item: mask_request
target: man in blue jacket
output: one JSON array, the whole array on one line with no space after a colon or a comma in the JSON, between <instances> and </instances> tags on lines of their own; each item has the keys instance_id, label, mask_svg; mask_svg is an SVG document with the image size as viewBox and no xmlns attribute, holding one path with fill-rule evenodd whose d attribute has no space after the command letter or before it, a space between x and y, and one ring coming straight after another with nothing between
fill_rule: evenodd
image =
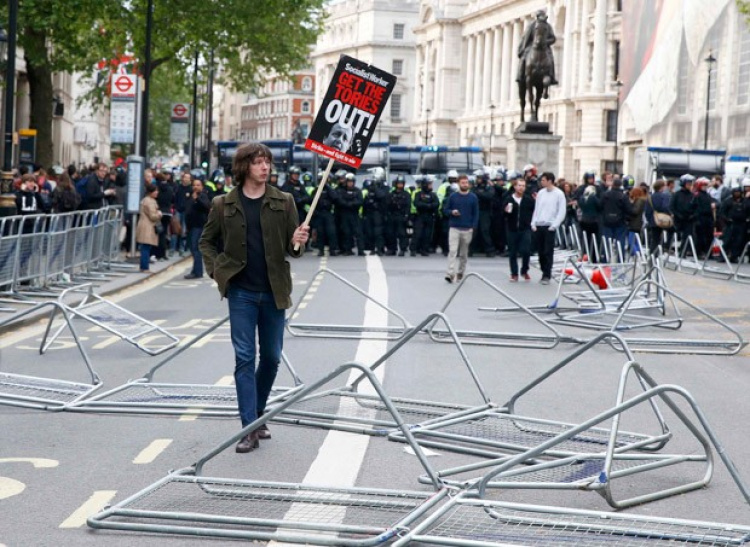
<instances>
[{"instance_id":1,"label":"man in blue jacket","mask_svg":"<svg viewBox=\"0 0 750 547\"><path fill-rule=\"evenodd\" d=\"M448 283L463 279L468 259L468 253L473 234L479 223L479 208L477 195L470 192L469 180L467 175L463 174L458 178L459 191L452 194L446 199L443 209L445 216L449 218L449 259L448 268L445 279Z\"/></svg>"}]
</instances>

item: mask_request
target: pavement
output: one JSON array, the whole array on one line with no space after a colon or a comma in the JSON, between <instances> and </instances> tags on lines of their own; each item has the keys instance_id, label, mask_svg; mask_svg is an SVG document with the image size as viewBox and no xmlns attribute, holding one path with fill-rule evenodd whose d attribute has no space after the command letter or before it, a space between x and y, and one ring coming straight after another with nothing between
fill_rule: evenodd
<instances>
[{"instance_id":1,"label":"pavement","mask_svg":"<svg viewBox=\"0 0 750 547\"><path fill-rule=\"evenodd\" d=\"M132 495L176 469L188 466L239 430L237 418L213 418L195 412L172 416L55 412L0 405L0 546L231 545L237 541L89 529L85 517ZM230 447L208 463L206 473L213 476L305 483L329 483L429 492L416 478L425 472L403 444L352 434L333 434L321 429L271 424L273 438L249 455L238 455ZM318 258L309 253L292 263L295 302L310 288L292 321L356 326L382 320L396 325L396 317L329 276L313 284L313 275L321 267L330 268L415 324L429 313L439 310L456 287L443 281L446 261L443 257L354 257ZM750 402L750 351L746 348L735 356L636 354L636 358L658 382L684 386L695 397L739 471L750 481ZM190 260L156 263L153 276L131 273L102 283L101 290L120 305L161 325L186 343L228 313L211 279L184 280ZM541 418L574 422L586 419L612 405L625 356L602 344L519 400L519 412ZM479 405L483 399L453 347L420 337L403 347L379 371L388 395L469 405ZM544 350L466 345L466 352L491 400L502 405L522 386L576 349L571 343ZM84 382L87 375L70 337L62 336L45 356L38 355L41 322L8 328L0 337L0 371ZM719 462L708 488L629 509L636 514L750 524L750 508L741 497ZM303 380L310 382L351 359L371 363L390 345L382 341L285 336L285 353ZM233 354L226 324L156 373L155 382L232 385ZM667 271L669 287L689 301L700 305L750 338L749 285ZM140 377L159 361L98 327L79 323L84 344L104 384L100 392ZM508 305L481 284L467 284L447 311L455 328L535 333L543 331L530 318L517 314L477 313L477 307ZM539 270L532 270L533 281L510 284L506 259L470 258L469 271L480 273L524 304L546 304L554 299L555 287L538 284ZM502 490L491 495L501 499L609 511L602 497L586 492ZM667 336L707 339L724 336L715 320L687 308L683 326ZM667 487L682 479L678 466L623 485L620 494L627 495L658 485ZM700 449L674 416L665 416L675 437L669 447L693 453ZM434 449L428 461L438 469L475 461L475 457ZM653 416L641 409L623 421L626 430L652 429ZM594 334L593 329L560 329L583 337ZM291 385L291 376L282 369L276 384ZM700 469L688 469L690 476L701 476Z\"/></svg>"}]
</instances>

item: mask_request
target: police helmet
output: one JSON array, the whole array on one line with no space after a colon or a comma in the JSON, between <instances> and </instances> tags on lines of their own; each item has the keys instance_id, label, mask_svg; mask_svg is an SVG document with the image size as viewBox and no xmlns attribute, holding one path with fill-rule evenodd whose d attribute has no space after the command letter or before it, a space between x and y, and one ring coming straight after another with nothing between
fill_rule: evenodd
<instances>
[{"instance_id":1,"label":"police helmet","mask_svg":"<svg viewBox=\"0 0 750 547\"><path fill-rule=\"evenodd\" d=\"M348 182L354 182L356 179L355 175L352 173L347 173L345 176L345 180Z\"/></svg>"},{"instance_id":2,"label":"police helmet","mask_svg":"<svg viewBox=\"0 0 750 547\"><path fill-rule=\"evenodd\" d=\"M744 177L741 183L743 187L748 188L746 187L750 187L750 177Z\"/></svg>"},{"instance_id":3,"label":"police helmet","mask_svg":"<svg viewBox=\"0 0 750 547\"><path fill-rule=\"evenodd\" d=\"M519 172L515 170L511 170L506 173L506 180L509 181L513 181L518 179L523 178L523 175Z\"/></svg>"},{"instance_id":4,"label":"police helmet","mask_svg":"<svg viewBox=\"0 0 750 547\"><path fill-rule=\"evenodd\" d=\"M695 182L695 178L693 175L689 174L683 174L679 179L679 188L683 188L687 185L692 184Z\"/></svg>"},{"instance_id":5,"label":"police helmet","mask_svg":"<svg viewBox=\"0 0 750 547\"><path fill-rule=\"evenodd\" d=\"M622 178L623 187L628 190L634 188L635 184L635 178L629 175L627 175Z\"/></svg>"},{"instance_id":6,"label":"police helmet","mask_svg":"<svg viewBox=\"0 0 750 547\"><path fill-rule=\"evenodd\" d=\"M318 181L320 181L323 179L325 172L325 171L320 170L319 172L318 170L317 177Z\"/></svg>"},{"instance_id":7,"label":"police helmet","mask_svg":"<svg viewBox=\"0 0 750 547\"><path fill-rule=\"evenodd\" d=\"M527 164L523 167L523 171L525 175L527 172L531 172L532 176L536 176L537 172L537 167L533 164Z\"/></svg>"},{"instance_id":8,"label":"police helmet","mask_svg":"<svg viewBox=\"0 0 750 547\"><path fill-rule=\"evenodd\" d=\"M313 178L311 174L307 172L306 172L301 176L302 180L305 185L309 185L313 183Z\"/></svg>"},{"instance_id":9,"label":"police helmet","mask_svg":"<svg viewBox=\"0 0 750 547\"><path fill-rule=\"evenodd\" d=\"M300 168L296 166L291 166L289 169L289 174L300 174L301 172Z\"/></svg>"},{"instance_id":10,"label":"police helmet","mask_svg":"<svg viewBox=\"0 0 750 547\"><path fill-rule=\"evenodd\" d=\"M596 175L594 171L593 170L589 170L583 173L583 181L585 184L588 179L595 179Z\"/></svg>"},{"instance_id":11,"label":"police helmet","mask_svg":"<svg viewBox=\"0 0 750 547\"><path fill-rule=\"evenodd\" d=\"M452 169L448 171L446 176L449 181L457 180L459 175L458 174L457 170L453 169Z\"/></svg>"},{"instance_id":12,"label":"police helmet","mask_svg":"<svg viewBox=\"0 0 750 547\"><path fill-rule=\"evenodd\" d=\"M394 185L399 184L405 184L406 182L405 177L402 175L398 175L394 178L393 183Z\"/></svg>"},{"instance_id":13,"label":"police helmet","mask_svg":"<svg viewBox=\"0 0 750 547\"><path fill-rule=\"evenodd\" d=\"M336 178L343 178L346 176L347 172L343 169L339 169L335 174Z\"/></svg>"},{"instance_id":14,"label":"police helmet","mask_svg":"<svg viewBox=\"0 0 750 547\"><path fill-rule=\"evenodd\" d=\"M272 169L270 173L270 176L273 177L278 177L278 173L276 169Z\"/></svg>"},{"instance_id":15,"label":"police helmet","mask_svg":"<svg viewBox=\"0 0 750 547\"><path fill-rule=\"evenodd\" d=\"M473 175L477 183L483 182L487 182L489 180L489 176L487 172L483 169L478 169L473 172Z\"/></svg>"}]
</instances>

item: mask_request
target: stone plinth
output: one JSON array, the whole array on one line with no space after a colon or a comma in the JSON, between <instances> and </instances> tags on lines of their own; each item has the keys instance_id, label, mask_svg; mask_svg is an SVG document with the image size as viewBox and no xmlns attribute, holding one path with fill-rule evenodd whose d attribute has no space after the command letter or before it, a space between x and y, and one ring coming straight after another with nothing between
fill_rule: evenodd
<instances>
[{"instance_id":1,"label":"stone plinth","mask_svg":"<svg viewBox=\"0 0 750 547\"><path fill-rule=\"evenodd\" d=\"M550 171L558 175L560 168L559 164L561 136L552 134L548 130L543 132L540 128L534 127L535 132L523 132L524 125L508 139L507 148L508 168L520 170L527 164L534 164L537 168L537 172Z\"/></svg>"}]
</instances>

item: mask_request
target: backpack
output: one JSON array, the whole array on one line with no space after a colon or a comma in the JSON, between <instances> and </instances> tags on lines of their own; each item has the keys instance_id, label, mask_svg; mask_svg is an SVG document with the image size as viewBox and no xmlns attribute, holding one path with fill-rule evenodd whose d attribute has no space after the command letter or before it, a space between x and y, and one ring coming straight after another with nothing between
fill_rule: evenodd
<instances>
[{"instance_id":1,"label":"backpack","mask_svg":"<svg viewBox=\"0 0 750 547\"><path fill-rule=\"evenodd\" d=\"M81 203L80 198L76 192L70 189L61 192L61 196L60 199L63 211L75 211Z\"/></svg>"},{"instance_id":2,"label":"backpack","mask_svg":"<svg viewBox=\"0 0 750 547\"><path fill-rule=\"evenodd\" d=\"M619 196L613 195L602 197L602 220L604 225L608 227L616 227L624 222L624 217Z\"/></svg>"},{"instance_id":3,"label":"backpack","mask_svg":"<svg viewBox=\"0 0 750 547\"><path fill-rule=\"evenodd\" d=\"M75 187L76 191L81 198L81 203L85 205L87 202L87 191L86 189L88 181L88 177L83 177L75 183Z\"/></svg>"}]
</instances>

